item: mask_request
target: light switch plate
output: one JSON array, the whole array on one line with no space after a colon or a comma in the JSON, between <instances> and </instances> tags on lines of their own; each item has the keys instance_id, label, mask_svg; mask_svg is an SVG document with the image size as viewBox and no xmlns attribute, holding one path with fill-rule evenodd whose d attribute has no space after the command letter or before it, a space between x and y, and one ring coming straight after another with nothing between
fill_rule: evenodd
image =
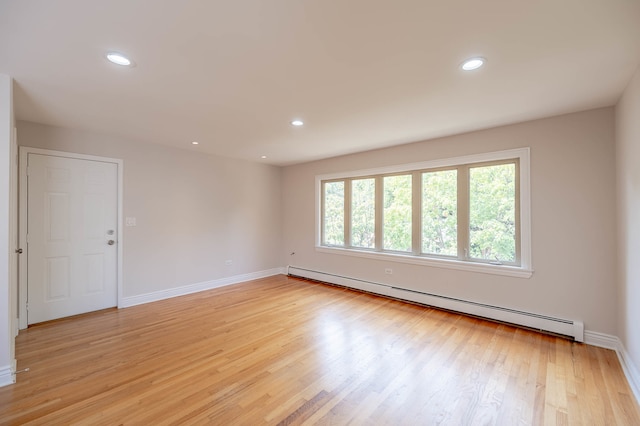
<instances>
[{"instance_id":1,"label":"light switch plate","mask_svg":"<svg viewBox=\"0 0 640 426\"><path fill-rule=\"evenodd\" d=\"M129 227L133 227L137 225L136 221L136 217L126 217L125 220L125 226Z\"/></svg>"}]
</instances>

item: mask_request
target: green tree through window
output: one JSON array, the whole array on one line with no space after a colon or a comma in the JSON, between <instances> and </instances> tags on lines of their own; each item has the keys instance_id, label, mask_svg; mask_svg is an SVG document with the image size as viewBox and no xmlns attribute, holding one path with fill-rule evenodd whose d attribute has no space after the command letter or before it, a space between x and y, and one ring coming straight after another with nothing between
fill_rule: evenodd
<instances>
[{"instance_id":1,"label":"green tree through window","mask_svg":"<svg viewBox=\"0 0 640 426\"><path fill-rule=\"evenodd\" d=\"M375 258L386 253L405 257L404 261L409 261L407 256L427 258L437 262L454 260L476 265L480 263L520 267L528 274L531 260L529 197L529 149L521 149L466 157L457 164L456 159L440 160L413 165L384 168L377 176L372 170L342 178L331 177L319 181L321 190L321 245L341 247L355 255ZM505 274L515 273L513 269L502 268ZM521 214L521 202L525 203L525 211ZM521 195L521 184L526 191Z\"/></svg>"},{"instance_id":2,"label":"green tree through window","mask_svg":"<svg viewBox=\"0 0 640 426\"><path fill-rule=\"evenodd\" d=\"M398 251L412 251L412 175L400 175L398 176L385 176L383 182L384 198L383 202L384 208L383 213L384 217L383 222L383 235L384 241L383 245L384 249Z\"/></svg>"},{"instance_id":3,"label":"green tree through window","mask_svg":"<svg viewBox=\"0 0 640 426\"><path fill-rule=\"evenodd\" d=\"M345 245L344 234L344 213L345 202L344 181L338 181L336 182L326 182L324 185L324 194L323 243L327 245Z\"/></svg>"},{"instance_id":4,"label":"green tree through window","mask_svg":"<svg viewBox=\"0 0 640 426\"><path fill-rule=\"evenodd\" d=\"M457 170L446 170L444 171L426 172L422 174L422 253L457 256Z\"/></svg>"},{"instance_id":5,"label":"green tree through window","mask_svg":"<svg viewBox=\"0 0 640 426\"><path fill-rule=\"evenodd\" d=\"M516 191L515 178L515 163L470 168L469 174L470 212L469 226L470 238L470 256L474 258L492 260L503 262L514 262L516 258L516 250L515 195Z\"/></svg>"},{"instance_id":6,"label":"green tree through window","mask_svg":"<svg viewBox=\"0 0 640 426\"><path fill-rule=\"evenodd\" d=\"M351 219L351 245L355 247L366 248L375 248L375 178L370 178L366 179L356 179L352 181L352 196Z\"/></svg>"}]
</instances>

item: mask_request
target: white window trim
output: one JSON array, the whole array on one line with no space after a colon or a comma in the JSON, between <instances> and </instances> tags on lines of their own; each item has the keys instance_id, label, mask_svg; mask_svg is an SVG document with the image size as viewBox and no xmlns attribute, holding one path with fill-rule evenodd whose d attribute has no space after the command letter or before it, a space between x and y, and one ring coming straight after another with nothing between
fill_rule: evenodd
<instances>
[{"instance_id":1,"label":"white window trim","mask_svg":"<svg viewBox=\"0 0 640 426\"><path fill-rule=\"evenodd\" d=\"M414 163L354 171L317 175L315 187L316 196L315 217L315 247L317 252L366 258L444 268L523 278L529 278L533 275L531 241L531 212L530 189L530 147L515 149ZM520 255L520 266L497 265L450 259L383 252L375 252L351 248L322 246L321 241L321 219L320 215L322 192L322 181L334 179L351 178L428 169L512 159L519 158L520 206L520 236L521 240Z\"/></svg>"}]
</instances>

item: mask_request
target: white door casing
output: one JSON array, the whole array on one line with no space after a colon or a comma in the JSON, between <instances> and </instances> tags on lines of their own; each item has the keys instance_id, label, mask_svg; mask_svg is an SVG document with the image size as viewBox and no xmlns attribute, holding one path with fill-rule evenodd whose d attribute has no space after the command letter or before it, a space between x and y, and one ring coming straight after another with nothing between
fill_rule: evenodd
<instances>
[{"instance_id":1,"label":"white door casing","mask_svg":"<svg viewBox=\"0 0 640 426\"><path fill-rule=\"evenodd\" d=\"M24 239L22 261L27 264L20 270L26 272L26 276L21 277L21 308L20 325L22 329L30 324L116 306L119 300L121 253L120 211L122 162L117 160L38 150L27 148L21 155L21 163L24 167L22 185L21 216L27 226L19 228Z\"/></svg>"}]
</instances>

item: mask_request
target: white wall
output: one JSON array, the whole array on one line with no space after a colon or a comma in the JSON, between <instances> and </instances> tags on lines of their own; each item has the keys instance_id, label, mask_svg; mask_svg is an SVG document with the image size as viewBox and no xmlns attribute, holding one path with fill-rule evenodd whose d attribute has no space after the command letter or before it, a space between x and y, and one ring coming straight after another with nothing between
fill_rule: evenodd
<instances>
[{"instance_id":1,"label":"white wall","mask_svg":"<svg viewBox=\"0 0 640 426\"><path fill-rule=\"evenodd\" d=\"M617 331L616 315L617 297L615 278L615 193L614 108L604 108L390 148L286 167L283 172L284 207L283 212L285 262L295 266L393 285L399 287L574 320L583 320L587 330L615 335ZM316 252L314 248L315 236L315 175L372 168L509 149L519 147L531 147L532 250L534 274L530 279L516 278ZM393 267L393 275L384 274L385 267Z\"/></svg>"},{"instance_id":2,"label":"white wall","mask_svg":"<svg viewBox=\"0 0 640 426\"><path fill-rule=\"evenodd\" d=\"M618 305L619 311L619 336L628 354L627 363L633 367L638 380L640 380L638 374L640 366L640 68L629 84L616 107L616 141L618 216L618 271L619 293Z\"/></svg>"},{"instance_id":3,"label":"white wall","mask_svg":"<svg viewBox=\"0 0 640 426\"><path fill-rule=\"evenodd\" d=\"M281 169L276 167L202 154L196 149L177 149L85 132L19 121L18 126L18 145L124 159L124 216L137 218L137 227L124 227L123 287L125 297L136 296L219 279L268 270L281 267ZM232 260L232 266L225 265L225 260Z\"/></svg>"},{"instance_id":4,"label":"white wall","mask_svg":"<svg viewBox=\"0 0 640 426\"><path fill-rule=\"evenodd\" d=\"M0 74L0 386L14 382L14 377L11 372L14 367L14 331L15 305L14 290L11 285L10 275L11 271L10 262L15 258L10 253L15 249L14 245L15 241L11 241L10 225L10 209L15 207L10 202L11 163L12 153L11 147L12 133L14 127L13 118L12 79L8 76Z\"/></svg>"}]
</instances>

